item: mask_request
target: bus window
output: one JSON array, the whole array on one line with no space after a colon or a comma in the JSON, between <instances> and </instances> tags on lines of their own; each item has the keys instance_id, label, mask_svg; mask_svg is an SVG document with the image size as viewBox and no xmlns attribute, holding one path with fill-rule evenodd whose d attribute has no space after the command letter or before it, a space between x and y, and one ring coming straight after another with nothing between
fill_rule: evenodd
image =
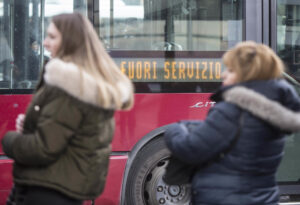
<instances>
[{"instance_id":1,"label":"bus window","mask_svg":"<svg viewBox=\"0 0 300 205\"><path fill-rule=\"evenodd\" d=\"M196 0L101 0L99 4L100 9L99 30L100 36L109 50L152 50L175 51L225 51L232 47L238 42L242 40L242 10L242 1Z\"/></svg>"},{"instance_id":2,"label":"bus window","mask_svg":"<svg viewBox=\"0 0 300 205\"><path fill-rule=\"evenodd\" d=\"M221 73L224 68L221 59L224 52L232 47L244 38L243 23L243 0L231 1L209 0L101 0L99 3L99 13L96 19L95 26L105 46L121 69L135 84L135 89L137 93L190 93L213 92L221 81Z\"/></svg>"},{"instance_id":3,"label":"bus window","mask_svg":"<svg viewBox=\"0 0 300 205\"><path fill-rule=\"evenodd\" d=\"M3 80L7 85L1 86L2 89L29 89L35 86L38 76L40 65L40 59L38 55L40 51L40 43L39 36L40 38L39 19L39 5L33 0L28 1L4 1L4 11L8 13L4 15L3 22L3 26L6 39L10 48L9 52L11 55L9 62L7 62L2 70Z\"/></svg>"},{"instance_id":4,"label":"bus window","mask_svg":"<svg viewBox=\"0 0 300 205\"><path fill-rule=\"evenodd\" d=\"M87 0L63 0L65 1L57 0L45 0L45 4L44 23L44 28L43 39L46 34L48 25L49 25L51 21L51 17L58 14L63 13L69 13L75 11L79 12L85 15L87 15ZM44 55L49 58L50 57L50 53L46 50L44 50Z\"/></svg>"},{"instance_id":5,"label":"bus window","mask_svg":"<svg viewBox=\"0 0 300 205\"><path fill-rule=\"evenodd\" d=\"M287 80L291 82L300 93L299 85L300 75L300 2L296 1L288 0L278 0L277 3L277 53L283 60L286 65L286 76ZM282 162L280 166L277 178L280 184L299 184L300 176L300 160L299 158L300 152L299 148L300 144L300 133L296 133L287 137L286 142L285 150L285 154ZM293 194L299 194L299 192L294 191Z\"/></svg>"},{"instance_id":6,"label":"bus window","mask_svg":"<svg viewBox=\"0 0 300 205\"><path fill-rule=\"evenodd\" d=\"M65 12L72 12L76 10L81 12L87 15L87 5L86 0L72 1L74 0L66 0L62 1L58 0L50 0L40 1L36 0L20 1L12 1L0 0L0 90L9 89L11 93L15 89L30 90L34 89L37 83L41 69L45 60L49 59L49 53L44 49L42 45L46 30L46 29L50 22L53 15Z\"/></svg>"},{"instance_id":7,"label":"bus window","mask_svg":"<svg viewBox=\"0 0 300 205\"><path fill-rule=\"evenodd\" d=\"M296 1L283 0L279 0L277 4L277 51L280 57L283 59L287 66L287 73L299 81L300 79L300 3Z\"/></svg>"},{"instance_id":8,"label":"bus window","mask_svg":"<svg viewBox=\"0 0 300 205\"><path fill-rule=\"evenodd\" d=\"M10 22L9 13L7 12L9 5L4 0L0 0L0 89L3 88L9 88L10 86L9 82L11 75L12 66L13 58L11 43L11 26Z\"/></svg>"}]
</instances>

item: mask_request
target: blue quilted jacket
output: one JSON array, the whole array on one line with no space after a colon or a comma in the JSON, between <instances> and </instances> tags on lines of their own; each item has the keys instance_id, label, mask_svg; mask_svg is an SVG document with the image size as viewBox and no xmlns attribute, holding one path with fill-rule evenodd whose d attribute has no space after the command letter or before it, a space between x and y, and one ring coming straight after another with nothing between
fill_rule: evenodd
<instances>
[{"instance_id":1,"label":"blue quilted jacket","mask_svg":"<svg viewBox=\"0 0 300 205\"><path fill-rule=\"evenodd\" d=\"M284 80L271 80L267 81L253 81L222 88L212 96L212 100L217 102L213 108L211 108L205 120L197 122L197 125L191 129L187 129L182 122L172 124L165 134L165 140L168 147L174 156L185 162L201 166L230 146L240 126L240 130L239 139L231 150L222 159L209 164L210 165L199 169L194 176L192 182L192 197L193 205L272 205L278 204L279 196L278 188L276 184L275 174L282 158L284 145L284 134L300 130L300 115L296 112L300 110L300 99L294 89ZM241 125L240 118L242 112L243 123Z\"/></svg>"}]
</instances>

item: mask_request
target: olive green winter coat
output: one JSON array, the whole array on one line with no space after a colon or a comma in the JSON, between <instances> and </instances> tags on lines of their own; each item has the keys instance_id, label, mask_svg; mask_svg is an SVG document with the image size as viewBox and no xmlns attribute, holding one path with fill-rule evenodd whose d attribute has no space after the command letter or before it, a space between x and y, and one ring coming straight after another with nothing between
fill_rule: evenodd
<instances>
[{"instance_id":1,"label":"olive green winter coat","mask_svg":"<svg viewBox=\"0 0 300 205\"><path fill-rule=\"evenodd\" d=\"M45 83L38 89L32 101L27 110L23 133L9 132L5 135L2 142L4 151L7 155L15 160L13 171L14 181L15 183L27 185L34 185L52 188L74 198L83 200L96 198L103 190L105 183L109 161L109 156L111 149L111 143L114 127L113 115L114 111L112 105L112 109L103 109L100 102L98 102L96 82L90 75L84 72L80 73L78 68L73 64L54 59L47 64L44 79Z\"/></svg>"}]
</instances>

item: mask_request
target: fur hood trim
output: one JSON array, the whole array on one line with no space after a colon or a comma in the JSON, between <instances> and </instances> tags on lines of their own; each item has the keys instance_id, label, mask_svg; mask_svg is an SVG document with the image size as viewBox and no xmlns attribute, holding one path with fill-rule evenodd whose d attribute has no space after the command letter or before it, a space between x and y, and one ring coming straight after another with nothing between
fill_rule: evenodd
<instances>
[{"instance_id":1,"label":"fur hood trim","mask_svg":"<svg viewBox=\"0 0 300 205\"><path fill-rule=\"evenodd\" d=\"M46 64L44 78L46 84L57 87L61 89L70 95L74 97L83 102L97 106L103 108L97 97L98 97L98 89L96 81L91 75L84 71L80 72L79 68L75 64L63 61L59 59L55 58ZM129 87L120 83L117 84L122 94L122 102L127 102L130 96L130 92ZM112 104L112 109L114 108Z\"/></svg>"},{"instance_id":2,"label":"fur hood trim","mask_svg":"<svg viewBox=\"0 0 300 205\"><path fill-rule=\"evenodd\" d=\"M247 110L254 115L285 131L291 131L293 132L300 131L300 112L294 112L275 101L270 100L261 94L245 87L238 86L232 88L228 90L223 93L223 99L228 102L235 104L243 109Z\"/></svg>"}]
</instances>

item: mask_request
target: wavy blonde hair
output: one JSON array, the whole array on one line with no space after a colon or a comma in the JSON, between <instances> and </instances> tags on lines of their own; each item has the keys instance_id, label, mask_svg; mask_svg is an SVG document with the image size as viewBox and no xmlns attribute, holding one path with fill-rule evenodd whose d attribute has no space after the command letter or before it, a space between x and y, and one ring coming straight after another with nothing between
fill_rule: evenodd
<instances>
[{"instance_id":1,"label":"wavy blonde hair","mask_svg":"<svg viewBox=\"0 0 300 205\"><path fill-rule=\"evenodd\" d=\"M284 65L280 58L278 57L272 49L267 46L263 44L259 44L252 41L246 41L237 44L233 49L226 52L223 57L223 61L225 66L233 70L237 75L237 82L242 82L254 80L265 80L274 79L282 77L284 69Z\"/></svg>"},{"instance_id":2,"label":"wavy blonde hair","mask_svg":"<svg viewBox=\"0 0 300 205\"><path fill-rule=\"evenodd\" d=\"M79 13L75 12L74 13L62 14L53 16L52 21L62 36L62 42L57 53L57 57L67 62L71 62L77 65L81 70L86 72L96 79L98 86L99 93L98 91L99 100L103 105L103 107L108 108L114 106L118 109L128 109L132 107L133 103L133 85L126 75L122 73L111 57L107 53L102 44L90 21L84 16ZM129 89L129 99L125 102L122 101L122 91L124 87Z\"/></svg>"}]
</instances>

